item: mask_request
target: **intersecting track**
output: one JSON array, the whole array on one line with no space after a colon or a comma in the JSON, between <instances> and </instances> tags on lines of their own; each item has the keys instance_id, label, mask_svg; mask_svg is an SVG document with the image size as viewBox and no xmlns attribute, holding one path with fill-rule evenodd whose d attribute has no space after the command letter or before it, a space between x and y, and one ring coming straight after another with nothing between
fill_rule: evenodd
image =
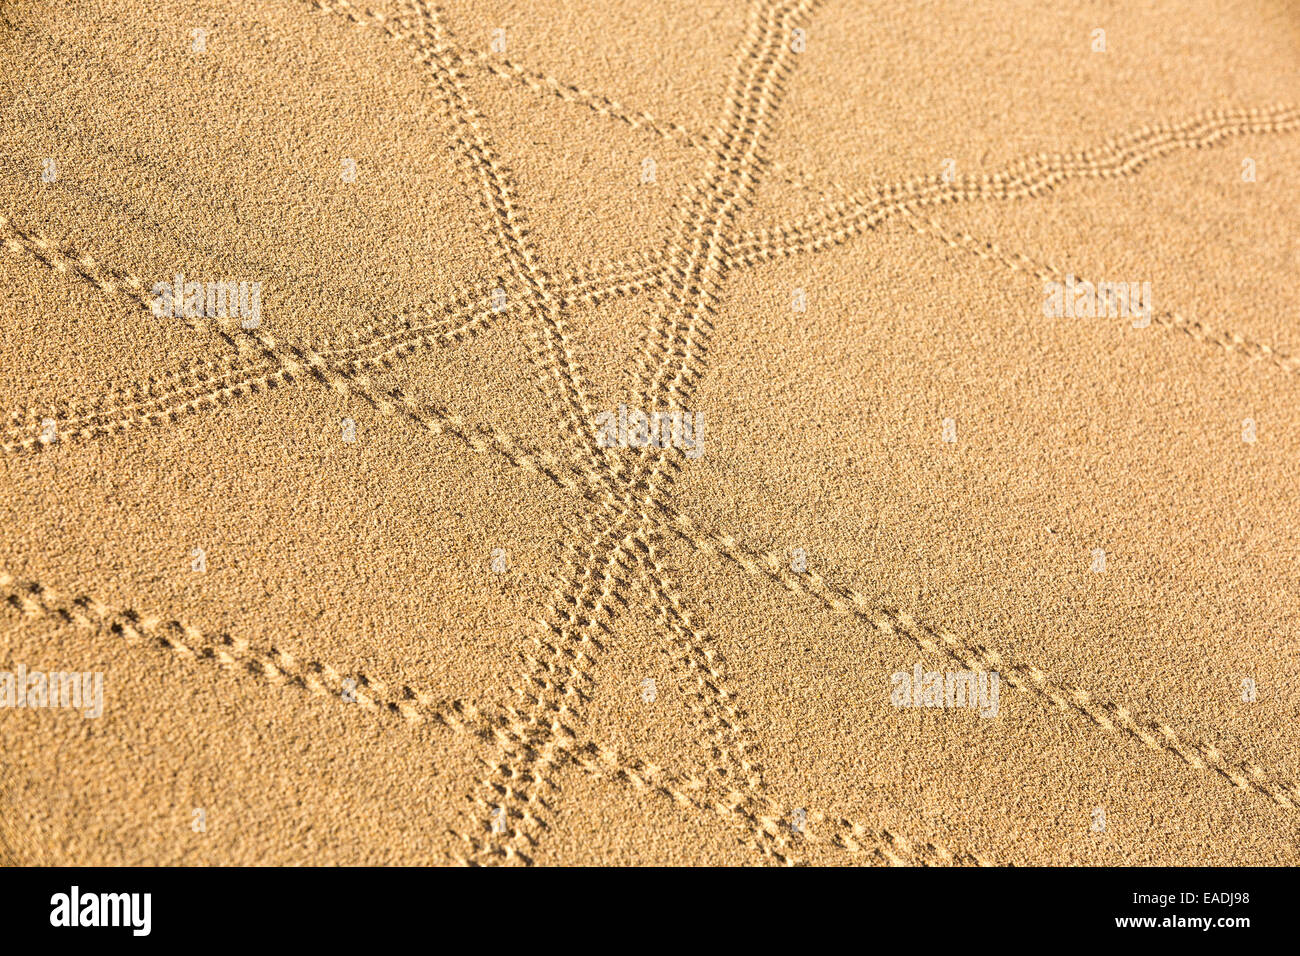
<instances>
[{"instance_id":1,"label":"intersecting track","mask_svg":"<svg viewBox=\"0 0 1300 956\"><path fill-rule=\"evenodd\" d=\"M620 480L621 465L608 448L603 457L592 450L593 461L623 487L598 505L594 534L572 549L565 582L548 607L549 638L536 642L545 659L533 658L516 691L528 710L519 713L501 743L500 759L486 783L489 793L481 808L489 812L495 800L509 823L500 842L486 820L481 821L486 839L464 835L478 861L489 856L529 859L523 844L534 846L545 823L545 793L554 787L546 780L570 740L557 732L560 722L578 717L573 704L583 701L602 632L607 632L612 602L623 582L618 576L637 564L642 575L654 575L645 514L637 507L641 486L651 495L665 472L663 454L649 471L638 465ZM683 365L704 313L712 304L695 283L714 284L721 264L719 235L735 212L738 195L752 187L753 154L772 99L772 88L787 60L792 29L806 14L806 5L756 4L751 9L749 28L737 61L718 140L724 149L710 160L703 182L683 211L681 234L688 248L676 250L674 274L668 285L675 302L660 314L670 316L662 370L678 359L676 337L684 335ZM785 863L779 824L748 814L754 821L754 847ZM570 405L583 397L580 369L561 365L549 355L558 380L570 390ZM714 723L723 730L720 753L726 762L744 771L751 769L734 753L735 741L726 739L734 726L724 717ZM586 448L593 445L594 416L583 401L584 420L569 419L575 439ZM425 9L425 20L436 43L439 27ZM458 104L460 115L473 115L462 95ZM665 591L671 586L660 578L653 586ZM741 795L742 806L751 802L752 793ZM695 300L681 300L678 289ZM722 700L718 715L729 706ZM443 71L454 81L454 71Z\"/></svg>"},{"instance_id":2,"label":"intersecting track","mask_svg":"<svg viewBox=\"0 0 1300 956\"><path fill-rule=\"evenodd\" d=\"M943 651L967 666L995 666L1010 686L1027 690L1058 711L1080 715L1110 735L1129 736L1149 748L1173 754L1194 768L1210 768L1240 789L1264 794L1280 805L1290 807L1300 798L1300 787L1263 768L1230 760L1211 744L1185 739L1164 722L1094 696L1085 690L1053 679L1036 666L1003 656L985 646L967 644L946 631L937 631L897 610L875 607L866 596L837 584L815 570L795 575L779 552L759 553L731 536L703 530L677 509L655 500L653 514L657 530L671 534L696 549L728 560L752 575L763 576L793 592L816 600L838 613L852 614L886 633L899 633L926 652ZM594 504L604 501L611 492L608 476L583 470L498 431L479 428L433 404L418 405L397 391L381 397L367 389L361 376L331 371L326 363L316 362L304 378L355 395L386 415L397 415L425 433L453 438L474 452L497 455L514 466L546 476L559 487L581 494ZM840 819L836 843L847 848L859 848L864 830L858 825ZM49 592L39 586L28 586L21 598L9 598L18 609L27 608L33 590ZM307 360L300 351L283 351L279 357L287 363ZM76 621L73 612L56 611L63 619ZM122 611L127 626L140 617Z\"/></svg>"},{"instance_id":3,"label":"intersecting track","mask_svg":"<svg viewBox=\"0 0 1300 956\"><path fill-rule=\"evenodd\" d=\"M525 313L535 335L534 358L571 447L564 462L499 432L480 429L435 406L419 406L397 390L377 395L364 375L420 348L459 342L493 319L491 292L467 290L445 307L416 309L351 336L347 346L285 347L264 333L218 328L236 354L197 365L90 407L61 408L57 439L75 440L160 421L256 392L314 378L432 433L451 435L478 452L493 452L581 494L590 506L565 548L566 584L553 597L539 650L517 688L525 710L508 706L489 716L457 702L435 711L410 687L392 695L361 677L370 709L465 727L490 727L500 745L483 797L470 797L482 812L507 806L510 824L500 841L482 819L482 835L462 834L476 862L494 858L526 861L545 824L546 775L563 762L720 813L749 832L749 843L767 858L791 863L782 811L763 792L761 768L751 761L752 742L720 658L677 594L656 554L664 535L680 540L932 651L941 651L968 666L996 667L1011 686L1028 690L1055 708L1082 716L1107 733L1126 735L1290 808L1300 796L1300 788L1260 767L1232 762L1211 745L1184 739L1163 721L1136 714L979 645L971 645L810 572L795 575L777 554L760 554L730 537L701 530L666 500L679 461L667 449L622 461L594 447L583 377L564 336L562 310L571 302L658 288L663 295L637 363L644 407L684 407L702 370L716 291L727 269L823 248L898 215L913 229L1010 268L1056 277L1059 271L962 233L955 239L919 209L930 204L1037 196L1072 178L1125 176L1175 149L1209 147L1228 136L1300 129L1300 110L1289 107L1206 113L1178 125L1162 124L1072 156L1032 157L993 174L947 182L931 176L855 194L848 193L789 225L732 236L729 226L763 170L779 168L761 157L762 136L788 66L790 29L805 19L812 4L755 4L719 129L708 138L625 111L614 102L509 65L500 67L450 41L436 15L422 0L412 3L413 17L391 22L339 0L314 4L358 22L370 21L411 46L418 62L428 67L455 124L464 166L509 275L496 281L518 292L506 309ZM537 266L510 184L458 79L469 61L704 150L707 170L677 209L677 228L666 250L574 276L550 277ZM701 717L711 779L680 778L581 740L573 729L613 602L631 586L643 588L680 661L697 677L692 706ZM155 637L178 654L240 665L325 694L340 676L317 661L304 665L282 652L248 658L248 645L226 639L193 652L184 625L169 621ZM149 309L141 282L69 247L60 247L0 215L0 242ZM936 847L912 848L898 836L833 819L835 843L852 851L869 842L872 858L884 862L980 862ZM1277 350L1166 312L1156 323L1293 373L1297 360ZM46 613L85 624L94 601L57 603L41 585L21 585L0 574L0 589L23 614ZM40 449L39 420L32 411L14 418L15 439L0 446L5 454ZM130 611L109 627L129 639L140 632Z\"/></svg>"}]
</instances>

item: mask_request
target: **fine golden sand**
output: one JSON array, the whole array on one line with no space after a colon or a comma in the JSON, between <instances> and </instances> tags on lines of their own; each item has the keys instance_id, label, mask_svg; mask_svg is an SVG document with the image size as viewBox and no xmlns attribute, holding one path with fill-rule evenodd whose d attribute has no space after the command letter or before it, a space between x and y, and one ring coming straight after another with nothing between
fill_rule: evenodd
<instances>
[{"instance_id":1,"label":"fine golden sand","mask_svg":"<svg viewBox=\"0 0 1300 956\"><path fill-rule=\"evenodd\" d=\"M1300 10L1285 0L1072 4L842 0L446 1L226 0L0 0L0 861L11 864L1295 864L1300 861L1300 543L1300 348L1293 283L1300 260ZM176 278L245 284L244 309L160 308ZM88 699L39 698L30 674L102 674L102 715ZM988 691L980 706L914 694L957 673ZM1076 305L1083 281L1135 285L1118 311ZM638 414L676 411L665 448L636 443Z\"/></svg>"}]
</instances>

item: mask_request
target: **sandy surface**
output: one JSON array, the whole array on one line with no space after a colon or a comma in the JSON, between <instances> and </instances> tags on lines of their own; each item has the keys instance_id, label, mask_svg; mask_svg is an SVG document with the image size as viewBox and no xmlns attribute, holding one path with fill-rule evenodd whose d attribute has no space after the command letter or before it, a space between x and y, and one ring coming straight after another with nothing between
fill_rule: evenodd
<instances>
[{"instance_id":1,"label":"sandy surface","mask_svg":"<svg viewBox=\"0 0 1300 956\"><path fill-rule=\"evenodd\" d=\"M1295 614L1300 568L1300 347L1291 282L1300 263L1300 13L1284 2L1108 3L1049 13L1039 3L425 2L15 2L0 2L0 705L0 861L11 864L1295 864L1300 861L1300 635ZM1077 280L1150 284L1147 315L1044 314L1051 284ZM157 282L257 282L257 315L157 314ZM102 715L18 698L18 671L102 674ZM995 681L981 708L896 692L915 672ZM636 447L636 411L690 413L697 444ZM611 447L601 429L622 407L633 423Z\"/></svg>"}]
</instances>

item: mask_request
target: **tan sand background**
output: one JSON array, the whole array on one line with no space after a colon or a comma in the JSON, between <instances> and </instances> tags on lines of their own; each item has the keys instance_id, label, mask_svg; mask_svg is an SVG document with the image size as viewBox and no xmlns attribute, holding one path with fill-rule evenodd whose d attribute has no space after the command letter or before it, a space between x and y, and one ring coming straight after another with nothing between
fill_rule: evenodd
<instances>
[{"instance_id":1,"label":"tan sand background","mask_svg":"<svg viewBox=\"0 0 1300 956\"><path fill-rule=\"evenodd\" d=\"M1300 11L1286 2L1095 3L1053 12L1031 2L406 2L15 2L0 2L0 599L0 669L103 672L104 716L54 709L0 709L0 861L11 864L1293 864L1300 860L1300 632L1297 627L1300 354L1292 282L1300 261ZM262 282L262 323L152 315L151 286L174 275ZM698 412L703 454L595 447L595 415L619 405ZM924 668L998 671L1000 712L892 707L890 674ZM1151 327L1122 318L1045 318L1043 284L1065 276L1152 284Z\"/></svg>"}]
</instances>

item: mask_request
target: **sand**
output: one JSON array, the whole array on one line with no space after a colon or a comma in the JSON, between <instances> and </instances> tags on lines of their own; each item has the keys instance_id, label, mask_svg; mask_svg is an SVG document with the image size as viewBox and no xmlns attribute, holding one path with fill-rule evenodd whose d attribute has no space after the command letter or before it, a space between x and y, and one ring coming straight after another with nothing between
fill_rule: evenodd
<instances>
[{"instance_id":1,"label":"sand","mask_svg":"<svg viewBox=\"0 0 1300 956\"><path fill-rule=\"evenodd\" d=\"M1287 2L1104 3L1052 12L1027 2L419 2L114 0L49 4L0 2L0 597L0 860L8 864L1293 865L1300 861L1300 635L1294 614L1300 570L1300 349L1291 284L1300 260L1300 13ZM1082 283L1123 283L1132 296L1098 304ZM50 674L76 674L80 701L47 692Z\"/></svg>"}]
</instances>

